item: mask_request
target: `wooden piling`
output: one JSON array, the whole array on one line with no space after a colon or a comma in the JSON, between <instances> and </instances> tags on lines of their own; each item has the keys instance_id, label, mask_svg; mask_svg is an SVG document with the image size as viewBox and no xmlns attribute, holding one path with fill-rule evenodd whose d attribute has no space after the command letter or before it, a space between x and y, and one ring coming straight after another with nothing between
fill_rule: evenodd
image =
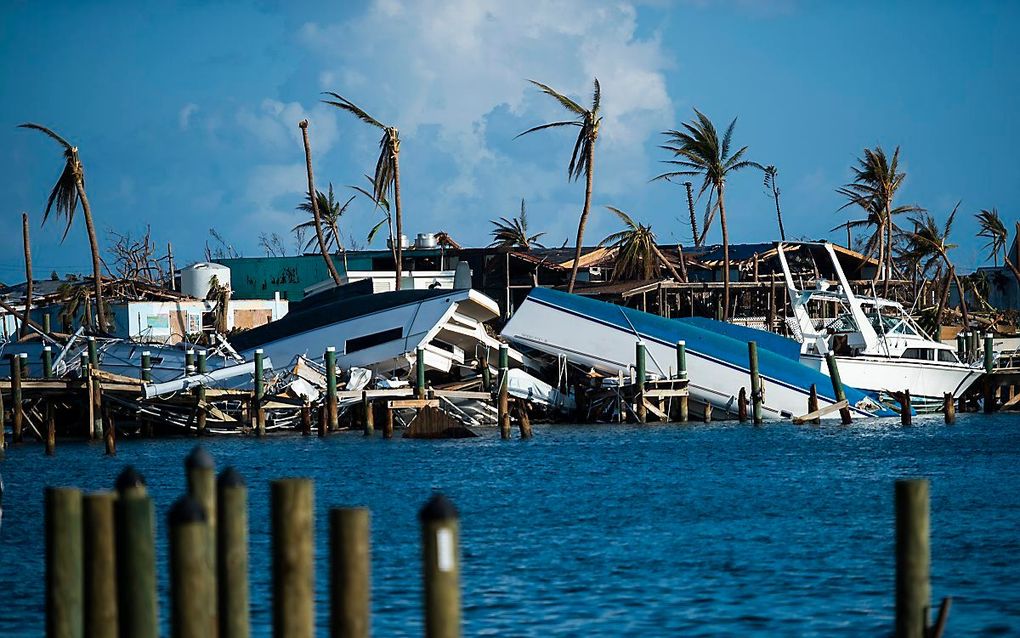
<instances>
[{"instance_id":1,"label":"wooden piling","mask_svg":"<svg viewBox=\"0 0 1020 638\"><path fill-rule=\"evenodd\" d=\"M704 411L703 420L706 423L710 423L712 420L712 414L713 408L711 403L706 402L704 407Z\"/></svg>"},{"instance_id":2,"label":"wooden piling","mask_svg":"<svg viewBox=\"0 0 1020 638\"><path fill-rule=\"evenodd\" d=\"M641 423L647 422L647 410L645 402L646 361L646 351L644 343L638 339L635 345L635 358L636 392L635 398L637 419Z\"/></svg>"},{"instance_id":3,"label":"wooden piling","mask_svg":"<svg viewBox=\"0 0 1020 638\"><path fill-rule=\"evenodd\" d=\"M201 505L204 515L204 525L207 530L208 538L204 545L207 551L206 561L210 575L216 572L216 535L217 519L215 462L212 456L201 445L196 445L184 460L188 496ZM212 590L209 594L212 600L212 611L214 624L216 605L215 598L216 592Z\"/></svg>"},{"instance_id":4,"label":"wooden piling","mask_svg":"<svg viewBox=\"0 0 1020 638\"><path fill-rule=\"evenodd\" d=\"M6 426L5 407L3 393L0 391L0 459L2 459L2 451L6 449Z\"/></svg>"},{"instance_id":5,"label":"wooden piling","mask_svg":"<svg viewBox=\"0 0 1020 638\"><path fill-rule=\"evenodd\" d=\"M459 515L452 502L440 494L435 494L418 513L422 528L424 575L425 638L457 638L461 635L460 618L459 557Z\"/></svg>"},{"instance_id":6,"label":"wooden piling","mask_svg":"<svg viewBox=\"0 0 1020 638\"><path fill-rule=\"evenodd\" d=\"M273 567L273 633L276 638L312 638L314 630L314 555L313 546L314 512L313 485L311 480L294 478L271 481L271 520Z\"/></svg>"},{"instance_id":7,"label":"wooden piling","mask_svg":"<svg viewBox=\"0 0 1020 638\"><path fill-rule=\"evenodd\" d=\"M97 492L83 496L84 579L84 635L93 638L118 638L118 617L116 575L116 551L114 514L116 494L112 492Z\"/></svg>"},{"instance_id":8,"label":"wooden piling","mask_svg":"<svg viewBox=\"0 0 1020 638\"><path fill-rule=\"evenodd\" d=\"M12 435L12 441L19 444L23 439L23 422L24 416L23 409L22 382L21 367L17 356L13 354L10 357L11 385Z\"/></svg>"},{"instance_id":9,"label":"wooden piling","mask_svg":"<svg viewBox=\"0 0 1020 638\"><path fill-rule=\"evenodd\" d=\"M232 468L227 468L220 475L217 481L216 510L216 535L217 581L216 597L218 604L217 613L219 628L219 638L248 638L250 633L248 574L248 521L247 490L241 475Z\"/></svg>"},{"instance_id":10,"label":"wooden piling","mask_svg":"<svg viewBox=\"0 0 1020 638\"><path fill-rule=\"evenodd\" d=\"M74 488L51 488L45 489L46 591L46 635L50 638L83 638L84 613L83 600L82 500L80 491Z\"/></svg>"},{"instance_id":11,"label":"wooden piling","mask_svg":"<svg viewBox=\"0 0 1020 638\"><path fill-rule=\"evenodd\" d=\"M264 365L263 358L264 354L262 349L255 349L254 356L255 380L253 414L252 416L255 422L257 437L265 437L265 416L262 404L264 396Z\"/></svg>"},{"instance_id":12,"label":"wooden piling","mask_svg":"<svg viewBox=\"0 0 1020 638\"><path fill-rule=\"evenodd\" d=\"M335 508L330 510L330 635L334 638L367 638L370 634L371 591L370 578L371 559L370 554L370 514L368 508Z\"/></svg>"},{"instance_id":13,"label":"wooden piling","mask_svg":"<svg viewBox=\"0 0 1020 638\"><path fill-rule=\"evenodd\" d=\"M896 579L895 638L924 638L929 623L930 587L929 513L929 484L927 480L897 480L895 486L896 533Z\"/></svg>"},{"instance_id":14,"label":"wooden piling","mask_svg":"<svg viewBox=\"0 0 1020 638\"><path fill-rule=\"evenodd\" d=\"M958 332L956 337L957 345L957 353L959 358L961 362L966 362L967 358L967 352L966 333L962 332Z\"/></svg>"},{"instance_id":15,"label":"wooden piling","mask_svg":"<svg viewBox=\"0 0 1020 638\"><path fill-rule=\"evenodd\" d=\"M996 388L992 373L994 369L994 335L990 332L984 334L983 359L985 373L984 386L984 404L983 409L984 413L989 414L993 413L997 410Z\"/></svg>"},{"instance_id":16,"label":"wooden piling","mask_svg":"<svg viewBox=\"0 0 1020 638\"><path fill-rule=\"evenodd\" d=\"M516 403L518 418L520 438L523 440L532 438L533 434L529 415L528 414L528 406L527 402L521 399L515 399Z\"/></svg>"},{"instance_id":17,"label":"wooden piling","mask_svg":"<svg viewBox=\"0 0 1020 638\"><path fill-rule=\"evenodd\" d=\"M896 397L900 406L900 413L901 425L908 426L912 425L912 411L910 390L907 389L899 393L898 392Z\"/></svg>"},{"instance_id":18,"label":"wooden piling","mask_svg":"<svg viewBox=\"0 0 1020 638\"><path fill-rule=\"evenodd\" d=\"M415 396L419 399L424 399L426 398L424 349L420 347L416 348L415 371ZM502 348L501 355L502 357Z\"/></svg>"},{"instance_id":19,"label":"wooden piling","mask_svg":"<svg viewBox=\"0 0 1020 638\"><path fill-rule=\"evenodd\" d=\"M738 418L739 422L744 423L748 420L748 401L745 387L741 387L739 391L737 400L738 406Z\"/></svg>"},{"instance_id":20,"label":"wooden piling","mask_svg":"<svg viewBox=\"0 0 1020 638\"><path fill-rule=\"evenodd\" d=\"M30 373L27 353L19 353L19 359L21 367L22 381L30 379Z\"/></svg>"},{"instance_id":21,"label":"wooden piling","mask_svg":"<svg viewBox=\"0 0 1020 638\"><path fill-rule=\"evenodd\" d=\"M203 436L206 432L207 417L206 398L206 391L204 378L201 383L195 388L194 393L196 401L196 427L198 436ZM207 371L207 354L205 350L198 350L196 358L197 374L204 375Z\"/></svg>"},{"instance_id":22,"label":"wooden piling","mask_svg":"<svg viewBox=\"0 0 1020 638\"><path fill-rule=\"evenodd\" d=\"M819 410L819 403L817 389L815 383L810 385L808 404L808 412L813 413ZM811 423L816 425L820 424L820 417L811 420Z\"/></svg>"},{"instance_id":23,"label":"wooden piling","mask_svg":"<svg viewBox=\"0 0 1020 638\"><path fill-rule=\"evenodd\" d=\"M144 478L129 466L117 478L118 499L115 504L117 591L118 623L121 635L136 638L158 638L158 615L155 568L154 531L153 521L154 515L153 504L147 493Z\"/></svg>"},{"instance_id":24,"label":"wooden piling","mask_svg":"<svg viewBox=\"0 0 1020 638\"><path fill-rule=\"evenodd\" d=\"M143 351L141 355L141 379L145 382L151 382L152 378L151 373L151 355L149 351Z\"/></svg>"},{"instance_id":25,"label":"wooden piling","mask_svg":"<svg viewBox=\"0 0 1020 638\"><path fill-rule=\"evenodd\" d=\"M52 347L48 345L44 346L41 354L43 373L43 379L53 379L52 356Z\"/></svg>"},{"instance_id":26,"label":"wooden piling","mask_svg":"<svg viewBox=\"0 0 1020 638\"><path fill-rule=\"evenodd\" d=\"M53 402L47 399L45 408L46 428L45 451L46 456L51 456L55 454L56 436L56 427Z\"/></svg>"},{"instance_id":27,"label":"wooden piling","mask_svg":"<svg viewBox=\"0 0 1020 638\"><path fill-rule=\"evenodd\" d=\"M955 400L952 392L945 392L943 398L943 407L944 419L946 424L954 424L956 419L956 409Z\"/></svg>"},{"instance_id":28,"label":"wooden piling","mask_svg":"<svg viewBox=\"0 0 1020 638\"><path fill-rule=\"evenodd\" d=\"M757 344L755 341L749 341L748 346L749 364L751 380L751 395L753 423L756 425L761 425L763 421L762 406L763 408L763 394L761 380L759 373L759 366Z\"/></svg>"},{"instance_id":29,"label":"wooden piling","mask_svg":"<svg viewBox=\"0 0 1020 638\"><path fill-rule=\"evenodd\" d=\"M310 436L312 427L311 408L310 404L306 401L301 408L301 430L302 436Z\"/></svg>"},{"instance_id":30,"label":"wooden piling","mask_svg":"<svg viewBox=\"0 0 1020 638\"><path fill-rule=\"evenodd\" d=\"M325 401L319 407L319 416L317 432L318 438L323 438L327 435L328 419L327 415L328 411Z\"/></svg>"},{"instance_id":31,"label":"wooden piling","mask_svg":"<svg viewBox=\"0 0 1020 638\"><path fill-rule=\"evenodd\" d=\"M326 403L327 409L327 419L328 431L333 432L339 428L338 419L337 382L335 356L336 356L335 347L329 345L324 354L324 362L326 369L327 391Z\"/></svg>"},{"instance_id":32,"label":"wooden piling","mask_svg":"<svg viewBox=\"0 0 1020 638\"><path fill-rule=\"evenodd\" d=\"M845 392L841 380L835 355L830 351L825 354L825 358L836 401L839 402L846 400ZM839 409L843 425L850 425L852 420L849 407Z\"/></svg>"},{"instance_id":33,"label":"wooden piling","mask_svg":"<svg viewBox=\"0 0 1020 638\"><path fill-rule=\"evenodd\" d=\"M216 635L217 627L214 616L214 594L213 573L208 560L210 553L210 533L207 514L201 502L186 494L175 502L168 513L171 626L171 635L175 638L204 638Z\"/></svg>"},{"instance_id":34,"label":"wooden piling","mask_svg":"<svg viewBox=\"0 0 1020 638\"><path fill-rule=\"evenodd\" d=\"M374 435L374 421L373 404L369 399L367 390L362 393L362 405L364 417L364 436L370 437Z\"/></svg>"},{"instance_id":35,"label":"wooden piling","mask_svg":"<svg viewBox=\"0 0 1020 638\"><path fill-rule=\"evenodd\" d=\"M51 334L52 330L51 329L51 317L48 311L47 313L43 315L43 331L47 334Z\"/></svg>"},{"instance_id":36,"label":"wooden piling","mask_svg":"<svg viewBox=\"0 0 1020 638\"><path fill-rule=\"evenodd\" d=\"M681 340L676 342L677 378L684 381L688 380L688 376L686 360L686 352L685 341ZM689 397L687 395L679 397L679 421L686 424L689 418Z\"/></svg>"},{"instance_id":37,"label":"wooden piling","mask_svg":"<svg viewBox=\"0 0 1020 638\"><path fill-rule=\"evenodd\" d=\"M509 412L508 346L505 344L501 344L499 350L499 381L498 404L498 416L501 440L509 440L511 437L511 422Z\"/></svg>"},{"instance_id":38,"label":"wooden piling","mask_svg":"<svg viewBox=\"0 0 1020 638\"><path fill-rule=\"evenodd\" d=\"M385 417L384 421L383 434L384 439L393 439L394 422L393 411L387 406L384 411Z\"/></svg>"},{"instance_id":39,"label":"wooden piling","mask_svg":"<svg viewBox=\"0 0 1020 638\"><path fill-rule=\"evenodd\" d=\"M109 405L104 405L102 411L102 418L104 425L104 434L105 452L106 456L116 456L116 435L115 422L113 416L112 410Z\"/></svg>"}]
</instances>

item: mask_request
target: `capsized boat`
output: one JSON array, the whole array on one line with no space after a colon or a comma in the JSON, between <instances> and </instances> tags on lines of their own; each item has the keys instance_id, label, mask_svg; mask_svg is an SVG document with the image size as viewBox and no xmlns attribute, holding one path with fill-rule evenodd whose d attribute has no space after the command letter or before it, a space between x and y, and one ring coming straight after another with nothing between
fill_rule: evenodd
<instances>
[{"instance_id":1,"label":"capsized boat","mask_svg":"<svg viewBox=\"0 0 1020 638\"><path fill-rule=\"evenodd\" d=\"M885 404L896 405L893 392L911 391L911 404L917 412L941 411L944 393L951 393L957 399L982 375L983 369L980 363L970 364L960 361L953 348L933 339L922 330L899 303L874 296L869 297L854 295L832 247L828 242L798 242L797 245L810 247L814 256L825 255L832 262L838 281L818 280L812 288L796 288L783 248L784 244L779 244L778 255L784 274L794 315L790 324L800 345L799 359L803 364L828 375L825 354L831 351L835 354L841 379L844 383L863 390ZM839 309L834 318L818 319L817 302L835 304Z\"/></svg>"},{"instance_id":2,"label":"capsized boat","mask_svg":"<svg viewBox=\"0 0 1020 638\"><path fill-rule=\"evenodd\" d=\"M565 358L572 363L613 376L630 373L635 354L635 343L640 340L646 345L648 373L654 378L666 378L676 369L676 342L685 341L690 396L697 403L710 403L718 415L720 411L736 416L738 410L737 397L741 387L749 387L748 350L747 343L713 331L705 325L665 318L621 306L549 289L534 288L501 332L502 336L519 349ZM788 418L806 413L810 386L816 385L820 408L836 403L830 379L816 370L768 349L759 349L759 370L764 388L763 416L768 419ZM852 414L858 417L886 416L894 414L862 392L851 387L844 387ZM832 412L824 418L839 418L838 412Z\"/></svg>"}]
</instances>

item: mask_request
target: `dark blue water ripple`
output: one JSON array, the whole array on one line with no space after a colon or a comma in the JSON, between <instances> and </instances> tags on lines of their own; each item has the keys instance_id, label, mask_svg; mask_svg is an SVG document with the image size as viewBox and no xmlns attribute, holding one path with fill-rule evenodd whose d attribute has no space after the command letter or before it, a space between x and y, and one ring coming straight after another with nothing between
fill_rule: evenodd
<instances>
[{"instance_id":1,"label":"dark blue water ripple","mask_svg":"<svg viewBox=\"0 0 1020 638\"><path fill-rule=\"evenodd\" d=\"M324 634L326 612L326 509L338 505L368 505L373 513L373 631L380 636L422 635L418 509L435 488L451 497L462 512L464 635L563 636L677 635L694 636L837 636L888 635L892 622L893 552L892 482L907 475L932 478L933 597L954 596L950 627L955 636L1020 634L1020 591L1015 586L1020 535L1020 418L961 415L956 427L926 418L907 430L889 422L824 427L710 425L581 427L537 426L534 441L501 443L490 429L483 439L438 442L365 440L356 433L327 438L217 439L206 441L220 468L234 464L250 482L252 613L255 635L270 635L268 480L286 476L314 477L317 508L317 611ZM55 458L45 458L38 444L10 449L0 468L7 485L0 541L0 636L41 635L43 628L43 569L42 490L45 485L75 485L88 490L109 488L122 466L131 462L145 474L158 507L158 558L161 571L162 619L166 623L165 510L184 487L182 460L194 440L121 442L117 459L104 459L101 445L61 444Z\"/></svg>"}]
</instances>

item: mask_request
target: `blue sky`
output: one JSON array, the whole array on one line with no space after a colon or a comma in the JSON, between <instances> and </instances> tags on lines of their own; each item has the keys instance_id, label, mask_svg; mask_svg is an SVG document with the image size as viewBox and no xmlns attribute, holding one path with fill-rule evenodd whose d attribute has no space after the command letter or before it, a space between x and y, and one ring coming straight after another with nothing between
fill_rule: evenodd
<instances>
[{"instance_id":1,"label":"blue sky","mask_svg":"<svg viewBox=\"0 0 1020 638\"><path fill-rule=\"evenodd\" d=\"M966 270L985 261L972 213L995 205L1008 223L1019 217L1020 183L1015 149L1020 147L1020 3L855 3L776 1L606 2L571 0L535 4L526 11L499 0L201 3L14 2L0 7L0 214L11 231L0 235L0 282L21 277L20 213L30 213L37 274L88 270L88 248L80 218L62 245L59 223L39 228L44 203L62 161L55 144L15 125L32 120L53 127L80 147L96 223L104 244L110 230L138 234L149 224L157 244L172 241L179 264L200 259L211 227L245 255L259 255L259 233L278 232L293 252L291 227L304 219L294 209L306 190L298 120L309 117L318 188L344 191L374 167L377 131L318 101L322 90L335 90L400 130L403 202L408 233L445 230L466 245L488 244L489 219L515 214L525 197L533 226L557 246L574 233L584 184L566 182L566 169L573 140L567 130L549 131L513 140L519 131L561 115L558 106L525 83L532 77L587 101L593 75L602 82L605 119L597 150L593 216L586 243L594 243L617 227L604 205L613 205L652 225L662 241L689 241L683 187L647 181L661 170L660 131L677 126L698 106L721 127L737 116L736 143L749 146L748 157L778 167L787 233L796 237L843 237L829 230L848 218L834 189L849 179L849 167L866 145L901 146L907 177L900 200L924 205L941 220L960 199L954 258ZM734 243L777 238L774 210L757 172L747 171L729 181L727 208ZM360 245L379 214L358 200L349 210L344 231Z\"/></svg>"}]
</instances>

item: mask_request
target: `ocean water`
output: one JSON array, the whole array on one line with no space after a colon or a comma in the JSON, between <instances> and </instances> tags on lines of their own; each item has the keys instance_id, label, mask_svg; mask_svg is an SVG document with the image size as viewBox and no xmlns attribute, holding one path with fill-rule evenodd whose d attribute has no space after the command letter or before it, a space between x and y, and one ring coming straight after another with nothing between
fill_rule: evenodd
<instances>
[{"instance_id":1,"label":"ocean water","mask_svg":"<svg viewBox=\"0 0 1020 638\"><path fill-rule=\"evenodd\" d=\"M221 468L233 464L246 478L250 489L252 614L253 635L270 635L269 479L302 475L315 479L318 627L326 635L327 554L326 513L330 506L365 505L372 510L373 630L376 636L422 635L420 540L416 512L436 489L450 496L461 512L462 580L464 636L881 636L891 634L894 590L893 483L896 478L922 476L931 478L932 578L933 602L953 596L948 635L1020 635L1020 566L1020 416L964 414L953 427L920 417L910 429L889 421L815 427L774 424L759 428L739 424L618 426L536 425L534 440L502 442L491 428L481 439L448 441L366 440L356 432L327 438L211 439L203 441ZM48 459L36 443L9 449L0 467L6 487L0 531L0 636L39 636L44 629L43 487L72 484L87 490L107 489L127 463L144 473L156 502L162 621L166 625L166 510L184 488L183 459L196 440L120 441L117 458L104 458L102 444L65 443Z\"/></svg>"}]
</instances>

